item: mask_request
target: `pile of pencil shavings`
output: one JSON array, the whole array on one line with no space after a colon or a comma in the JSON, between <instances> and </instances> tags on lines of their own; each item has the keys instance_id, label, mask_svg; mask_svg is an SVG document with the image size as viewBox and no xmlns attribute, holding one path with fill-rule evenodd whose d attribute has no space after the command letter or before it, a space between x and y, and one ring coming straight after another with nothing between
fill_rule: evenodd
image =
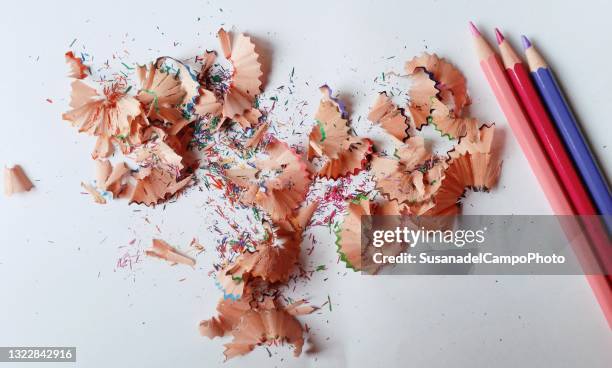
<instances>
[{"instance_id":1,"label":"pile of pencil shavings","mask_svg":"<svg viewBox=\"0 0 612 368\"><path fill-rule=\"evenodd\" d=\"M260 92L261 65L250 38L239 34L232 46L228 34L221 28L219 35L224 55L233 65L233 74L229 83L221 88L210 88L207 82L207 73L217 57L214 52L208 52L200 58L201 66L197 75L181 61L167 57L161 57L149 65L139 66L137 72L140 85L134 93L129 93L134 89L121 79L112 80L99 91L85 83L87 67L69 51L65 57L71 68L71 77L76 78L72 84L71 109L62 116L83 132L98 138L92 156L97 162L97 188L87 184L82 184L98 203L105 203L105 199L98 191L111 192L113 197L126 197L132 203L154 205L166 200L182 190L191 183L194 170L198 164L186 154L193 135L192 123L200 116L213 115L218 129L227 121L239 122L245 128L257 123L260 114L253 106L254 99ZM138 166L138 170L130 170L123 162L112 167L106 159L113 153L115 145Z\"/></svg>"},{"instance_id":2,"label":"pile of pencil shavings","mask_svg":"<svg viewBox=\"0 0 612 368\"><path fill-rule=\"evenodd\" d=\"M369 164L370 172L383 199L375 202L366 197L353 200L348 207L348 212L342 224L336 229L336 244L341 257L348 267L368 273L376 273L382 265L372 262L372 253L382 251L386 255L395 255L405 250L400 246L390 246L380 250L369 246L361 248L361 216L379 215L434 216L448 216L460 213L461 201L467 190L488 191L496 185L501 169L501 162L496 152L492 151L494 136L494 124L488 125L482 124L476 119L464 116L465 107L470 104L463 75L451 64L435 55L426 53L405 63L405 71L413 82L408 92L409 100L406 108L397 107L384 91L380 93L370 110L368 119L385 130L396 144L393 157L375 153L371 155ZM424 126L430 124L449 140L458 140L445 156L435 155L427 147L423 138L414 134ZM412 119L406 115L406 111L410 112Z\"/></svg>"},{"instance_id":3,"label":"pile of pencil shavings","mask_svg":"<svg viewBox=\"0 0 612 368\"><path fill-rule=\"evenodd\" d=\"M267 235L251 249L241 249L241 254L217 274L217 281L224 294L218 306L219 316L201 324L201 334L210 337L232 335L234 340L226 345L225 358L249 353L256 345L288 343L294 345L296 355L300 354L304 340L304 328L294 316L311 312L315 309L302 301L282 306L278 293L271 285L286 282L298 261L303 231L316 207L316 201L308 206L302 205L312 179L305 160L286 144L266 135L267 125L263 120L256 99L262 88L262 68L259 56L251 39L242 33L232 39L222 28L218 33L223 55L231 64L231 73L211 73L217 54L211 50L196 58L199 73L193 73L196 68L176 59L163 56L147 66L137 66L137 73L140 85L134 88L121 76L108 81L99 81L100 91L86 83L91 70L70 52L65 55L73 78L70 110L62 116L81 131L97 138L92 155L96 168L95 184L81 183L97 203L104 204L107 198L127 198L129 202L151 206L165 202L185 189L195 181L194 172L201 163L190 154L191 144L201 148L197 133L204 131L223 134L223 127L237 123L250 134L240 147L252 151L246 156L260 159L242 168L219 165L227 187L242 189L238 200L246 206L254 206L266 212L264 227ZM192 266L196 261L182 254L161 239L153 239L153 245L146 255ZM133 169L125 162L112 163L107 159L117 149L138 168Z\"/></svg>"},{"instance_id":4,"label":"pile of pencil shavings","mask_svg":"<svg viewBox=\"0 0 612 368\"><path fill-rule=\"evenodd\" d=\"M84 82L90 74L86 65L71 53L65 54L73 77L71 109L62 116L83 132L98 138L92 155L97 167L95 184L82 184L98 203L105 203L107 198L127 198L130 202L149 206L161 203L183 191L195 181L194 172L201 163L190 154L191 144L201 145L193 135L202 129L225 135L224 127L238 125L249 134L237 146L248 151L242 162L220 165L228 200L262 212L260 223L265 235L238 249L238 256L225 260L216 273L216 283L224 293L217 306L218 315L200 323L200 333L210 338L232 336L223 353L227 359L248 353L257 346L291 344L297 357L302 351L305 329L296 317L313 312L316 308L303 300L283 304L279 289L288 282L298 266L304 232L318 206L318 199L306 200L314 181L321 179L342 179L368 169L383 200L376 202L370 198L374 193L347 198L348 212L336 232L339 256L349 268L373 273L379 270L360 251L360 216L375 214L413 215L442 215L458 213L465 190L487 191L495 185L500 172L500 161L492 151L494 126L481 125L477 120L461 115L469 102L464 77L450 64L434 55L425 54L406 63L406 71L414 82L409 92L409 103L406 109L397 107L384 92L379 94L370 111L369 120L383 128L396 145L395 155L389 157L376 152L372 140L353 134L347 110L327 86L321 87L322 96L303 156L268 132L268 124L257 104L257 97L262 91L262 68L259 54L250 38L242 34L232 37L222 29L218 33L223 56L231 63L231 70L224 79L210 73L217 55L209 51L197 58L199 72L179 60L163 57L136 70L141 84L134 89L120 78L103 83L100 91ZM433 124L445 136L458 141L446 157L439 157L427 149L423 138L415 135L426 124ZM155 239L148 255L192 266L196 261L182 255L162 240ZM112 164L107 160L116 149L138 166L134 169L124 162ZM392 253L402 250L389 248Z\"/></svg>"}]
</instances>

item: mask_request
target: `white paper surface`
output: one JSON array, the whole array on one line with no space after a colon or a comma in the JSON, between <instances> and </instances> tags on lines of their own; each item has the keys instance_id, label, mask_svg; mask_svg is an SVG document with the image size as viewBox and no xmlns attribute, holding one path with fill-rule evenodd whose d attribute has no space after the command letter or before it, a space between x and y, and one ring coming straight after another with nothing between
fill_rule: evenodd
<instances>
[{"instance_id":1,"label":"white paper surface","mask_svg":"<svg viewBox=\"0 0 612 368\"><path fill-rule=\"evenodd\" d=\"M466 22L471 19L492 39L492 27L499 26L518 50L520 33L528 34L550 61L568 93L593 148L607 172L612 172L611 131L608 120L612 89L610 66L612 33L607 32L611 3L604 1L560 2L513 1L507 3L490 1L354 2L186 1L179 2L137 1L84 2L80 1L37 2L25 1L5 3L0 16L0 36L4 51L0 64L4 74L0 94L4 113L0 141L0 165L21 164L37 188L28 194L0 198L0 346L77 346L77 367L220 367L224 340L199 337L197 323L212 316L220 293L206 273L210 268L214 243L193 269L144 258L133 270L115 267L132 238L141 249L149 246L151 237L160 237L175 245L186 246L196 236L205 245L216 236L207 232L203 224L215 215L202 193L194 189L174 203L153 209L131 206L120 200L100 207L81 191L80 181L93 179L92 138L79 133L60 117L68 105L70 88L63 54L72 44L94 56L97 67L127 49L130 61L146 62L159 55L187 57L218 46L215 34L220 25L249 33L273 58L267 86L281 86L293 69L312 115L320 98L316 87L327 82L345 97L355 117L364 117L378 90L373 80L384 71L401 70L405 60L427 49L449 59L465 73L473 102L471 114L485 121L496 121L505 139L501 183L493 194L473 194L466 200L465 213L547 214L551 211L477 64ZM612 335L585 278L577 276L551 277L364 277L338 265L334 243L318 243L307 265L325 264L328 270L315 273L305 289L314 305L321 305L330 297L333 306L306 317L317 352L293 358L288 347L271 347L271 358L264 347L226 363L226 367L278 366L283 367L421 367L610 366Z\"/></svg>"}]
</instances>

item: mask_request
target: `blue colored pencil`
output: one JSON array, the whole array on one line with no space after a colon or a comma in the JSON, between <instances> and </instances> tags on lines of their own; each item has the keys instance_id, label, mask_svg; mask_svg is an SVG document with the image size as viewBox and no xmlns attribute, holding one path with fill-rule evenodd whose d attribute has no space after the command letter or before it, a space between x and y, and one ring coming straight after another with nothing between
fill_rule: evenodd
<instances>
[{"instance_id":1,"label":"blue colored pencil","mask_svg":"<svg viewBox=\"0 0 612 368\"><path fill-rule=\"evenodd\" d=\"M609 230L611 220L607 216L612 215L612 197L606 180L596 161L562 92L548 65L527 38L522 36L526 57L532 76L539 91L570 154L598 210L599 214L603 215Z\"/></svg>"}]
</instances>

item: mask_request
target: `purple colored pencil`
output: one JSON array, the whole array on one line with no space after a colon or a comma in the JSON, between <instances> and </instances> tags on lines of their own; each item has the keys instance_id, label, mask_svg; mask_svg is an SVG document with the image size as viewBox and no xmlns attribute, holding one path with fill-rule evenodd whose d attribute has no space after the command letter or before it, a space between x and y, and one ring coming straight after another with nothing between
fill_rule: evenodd
<instances>
[{"instance_id":1,"label":"purple colored pencil","mask_svg":"<svg viewBox=\"0 0 612 368\"><path fill-rule=\"evenodd\" d=\"M523 45L531 74L561 137L575 164L597 208L599 214L604 215L604 219L610 232L612 218L612 197L606 180L594 157L564 96L555 78L547 64L531 43L527 37L522 36Z\"/></svg>"}]
</instances>

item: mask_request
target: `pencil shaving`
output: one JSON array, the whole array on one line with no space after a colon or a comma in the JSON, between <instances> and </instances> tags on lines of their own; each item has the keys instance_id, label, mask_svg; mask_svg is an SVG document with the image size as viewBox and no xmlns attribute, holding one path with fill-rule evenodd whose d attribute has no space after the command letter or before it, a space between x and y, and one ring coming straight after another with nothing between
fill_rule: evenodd
<instances>
[{"instance_id":1,"label":"pencil shaving","mask_svg":"<svg viewBox=\"0 0 612 368\"><path fill-rule=\"evenodd\" d=\"M317 308L307 304L306 305L307 301L302 299L302 300L297 301L287 306L285 309L290 315L297 316L310 314L316 310Z\"/></svg>"},{"instance_id":2,"label":"pencil shaving","mask_svg":"<svg viewBox=\"0 0 612 368\"><path fill-rule=\"evenodd\" d=\"M430 200L439 188L447 165L444 161L433 157L430 152L425 151L423 140L417 137L409 139L408 144L397 151L403 155L394 158L376 155L372 158L371 170L376 182L376 186L388 199L411 205Z\"/></svg>"},{"instance_id":3,"label":"pencil shaving","mask_svg":"<svg viewBox=\"0 0 612 368\"><path fill-rule=\"evenodd\" d=\"M285 144L277 140L272 140L264 150L267 157L256 161L250 166L226 170L225 175L231 181L244 189L240 199L245 204L255 204L267 212L274 221L285 220L300 205L305 196L311 181L309 172L300 156Z\"/></svg>"},{"instance_id":4,"label":"pencil shaving","mask_svg":"<svg viewBox=\"0 0 612 368\"><path fill-rule=\"evenodd\" d=\"M296 318L283 310L275 309L269 309L267 310L250 310L243 315L240 321L232 331L233 342L225 344L225 349L224 354L227 360L242 355L246 354L253 350L255 346L276 344L281 345L287 343L294 346L294 356L300 356L304 342L303 335L303 328Z\"/></svg>"},{"instance_id":5,"label":"pencil shaving","mask_svg":"<svg viewBox=\"0 0 612 368\"><path fill-rule=\"evenodd\" d=\"M494 187L498 180L501 170L501 163L496 154L490 151L494 132L494 126L483 126L471 136L463 137L457 146L456 150L449 153L449 166L446 172L440 189L433 199L434 206L425 213L432 215L451 215L459 213L462 198L468 189L487 192Z\"/></svg>"},{"instance_id":6,"label":"pencil shaving","mask_svg":"<svg viewBox=\"0 0 612 368\"><path fill-rule=\"evenodd\" d=\"M95 203L100 204L106 204L106 201L104 197L97 191L95 187L89 184L82 182L81 183L81 187L87 191L92 197Z\"/></svg>"},{"instance_id":7,"label":"pencil shaving","mask_svg":"<svg viewBox=\"0 0 612 368\"><path fill-rule=\"evenodd\" d=\"M98 137L98 142L93 155L94 159L106 157L112 153L110 140L117 136L128 136L132 129L131 125L134 118L141 113L140 103L133 97L120 92L117 86L106 88L101 96L96 90L80 80L76 80L72 83L71 110L63 114L63 119L71 122L73 126L77 126L80 132L84 132Z\"/></svg>"},{"instance_id":8,"label":"pencil shaving","mask_svg":"<svg viewBox=\"0 0 612 368\"><path fill-rule=\"evenodd\" d=\"M160 120L175 125L179 125L183 124L184 117L177 107L183 100L187 92L179 79L178 75L172 73L168 70L159 70L159 59L156 63L151 63L147 66L138 66L138 76L141 83L141 88L136 97L143 105L148 119L155 120Z\"/></svg>"},{"instance_id":9,"label":"pencil shaving","mask_svg":"<svg viewBox=\"0 0 612 368\"><path fill-rule=\"evenodd\" d=\"M436 88L436 83L423 69L416 69L411 75L413 82L411 87L408 92L409 100L408 109L412 116L416 129L420 129L429 123L429 119L432 99L436 98L439 92Z\"/></svg>"},{"instance_id":10,"label":"pencil shaving","mask_svg":"<svg viewBox=\"0 0 612 368\"><path fill-rule=\"evenodd\" d=\"M247 140L245 144L245 147L252 148L256 148L261 142L264 137L265 134L269 127L269 123L265 123L260 126L257 129L253 134L252 137Z\"/></svg>"},{"instance_id":11,"label":"pencil shaving","mask_svg":"<svg viewBox=\"0 0 612 368\"><path fill-rule=\"evenodd\" d=\"M381 252L387 255L395 255L400 253L405 248L396 244L389 244L383 248L377 249L369 245L364 249L362 246L362 239L361 232L362 226L367 226L367 223L362 224L364 216L370 216L379 215L388 216L389 221L400 223L398 216L404 211L403 206L396 201L385 201L379 204L375 204L369 200L365 199L349 203L348 209L348 213L336 234L336 243L340 259L345 263L347 267L370 274L376 274L382 265L374 263L372 256L375 252Z\"/></svg>"},{"instance_id":12,"label":"pencil shaving","mask_svg":"<svg viewBox=\"0 0 612 368\"><path fill-rule=\"evenodd\" d=\"M416 136L410 138L402 145L396 149L395 155L399 160L399 161L407 171L413 171L432 159L433 155L426 147L424 137Z\"/></svg>"},{"instance_id":13,"label":"pencil shaving","mask_svg":"<svg viewBox=\"0 0 612 368\"><path fill-rule=\"evenodd\" d=\"M157 137L140 146L137 146L129 156L141 167L146 168L155 168L173 173L174 175L178 176L184 167L182 163L183 158L172 149L167 142L163 141L163 138Z\"/></svg>"},{"instance_id":14,"label":"pencil shaving","mask_svg":"<svg viewBox=\"0 0 612 368\"><path fill-rule=\"evenodd\" d=\"M4 192L6 196L10 196L16 193L28 192L34 187L32 183L23 170L20 165L16 165L10 168L6 167L4 169Z\"/></svg>"},{"instance_id":15,"label":"pencil shaving","mask_svg":"<svg viewBox=\"0 0 612 368\"><path fill-rule=\"evenodd\" d=\"M197 109L198 113L209 113L215 115L221 113L223 121L228 120L237 122L245 129L254 125L258 122L261 113L253 106L255 98L260 92L262 83L260 79L263 74L258 54L255 50L255 46L249 37L243 34L237 35L232 45L230 36L224 29L220 29L218 35L224 55L232 64L232 73L229 87L223 92L222 102L213 94L207 93L204 98L200 97Z\"/></svg>"},{"instance_id":16,"label":"pencil shaving","mask_svg":"<svg viewBox=\"0 0 612 368\"><path fill-rule=\"evenodd\" d=\"M379 124L388 133L395 138L402 142L408 138L410 126L410 119L404 115L403 109L397 107L386 94L386 92L380 92L374 104L369 111L368 119L373 122Z\"/></svg>"},{"instance_id":17,"label":"pencil shaving","mask_svg":"<svg viewBox=\"0 0 612 368\"><path fill-rule=\"evenodd\" d=\"M215 116L221 115L223 107L223 104L218 101L216 97L214 92L204 89L202 89L198 98L198 100L195 106L195 112L200 115L204 116L209 114Z\"/></svg>"},{"instance_id":18,"label":"pencil shaving","mask_svg":"<svg viewBox=\"0 0 612 368\"><path fill-rule=\"evenodd\" d=\"M458 116L462 115L464 107L470 103L466 90L466 81L462 74L454 66L444 59L439 57L435 54L422 53L423 54L408 61L405 66L405 71L410 75L414 73L416 69L421 69L431 75L436 82L435 88L439 91L439 95L444 104L453 106L453 111Z\"/></svg>"},{"instance_id":19,"label":"pencil shaving","mask_svg":"<svg viewBox=\"0 0 612 368\"><path fill-rule=\"evenodd\" d=\"M302 234L318 205L317 201L300 208L291 218L272 224L264 224L266 231L264 239L258 243L253 251L246 250L238 256L234 263L223 269L219 274L218 282L227 297L239 298L242 294L245 285L253 279L258 278L270 283L287 282L291 273L299 261L300 247L302 238Z\"/></svg>"},{"instance_id":20,"label":"pencil shaving","mask_svg":"<svg viewBox=\"0 0 612 368\"><path fill-rule=\"evenodd\" d=\"M212 339L216 337L221 337L225 336L227 332L233 330L240 320L241 316L251 309L251 307L248 298L233 300L223 298L218 302L217 309L218 315L208 320L200 321L200 331L201 335Z\"/></svg>"},{"instance_id":21,"label":"pencil shaving","mask_svg":"<svg viewBox=\"0 0 612 368\"><path fill-rule=\"evenodd\" d=\"M316 157L323 160L322 166L318 171L318 176L334 179L348 175L354 175L364 168L372 151L372 143L369 139L357 137L351 134L347 119L343 118L344 112L342 106L337 100L331 97L331 91L326 85L321 88L324 95L315 117L316 123L309 136L308 159L311 160Z\"/></svg>"},{"instance_id":22,"label":"pencil shaving","mask_svg":"<svg viewBox=\"0 0 612 368\"><path fill-rule=\"evenodd\" d=\"M175 195L187 186L193 178L190 174L184 178L179 179L171 173L155 168L151 169L142 169L139 177L133 176L137 179L129 199L130 203L144 204L148 206L155 205L166 199Z\"/></svg>"},{"instance_id":23,"label":"pencil shaving","mask_svg":"<svg viewBox=\"0 0 612 368\"><path fill-rule=\"evenodd\" d=\"M88 74L86 72L88 71L88 67L84 65L81 59L74 56L73 52L69 50L65 55L66 62L70 68L69 77L77 79L82 79L86 78Z\"/></svg>"},{"instance_id":24,"label":"pencil shaving","mask_svg":"<svg viewBox=\"0 0 612 368\"><path fill-rule=\"evenodd\" d=\"M124 179L130 171L130 170L124 162L119 163L113 167L113 165L107 160L96 160L96 189L103 191L110 191L114 198L118 197L125 188L126 184Z\"/></svg>"},{"instance_id":25,"label":"pencil shaving","mask_svg":"<svg viewBox=\"0 0 612 368\"><path fill-rule=\"evenodd\" d=\"M190 266L195 266L195 260L191 258L179 253L178 251L163 240L159 239L152 239L152 247L144 253L148 256L154 257L165 260L173 264L184 264Z\"/></svg>"},{"instance_id":26,"label":"pencil shaving","mask_svg":"<svg viewBox=\"0 0 612 368\"><path fill-rule=\"evenodd\" d=\"M470 123L470 119L461 119L465 107L471 103L467 94L465 78L452 64L434 54L425 53L420 56L414 58L405 64L405 70L413 79L413 84L409 92L410 99L409 108L414 119L417 129L432 122L440 132L452 139L457 139L465 134L465 125Z\"/></svg>"},{"instance_id":27,"label":"pencil shaving","mask_svg":"<svg viewBox=\"0 0 612 368\"><path fill-rule=\"evenodd\" d=\"M457 139L463 137L470 131L477 129L478 123L476 119L472 118L467 118L457 117L449 108L436 98L432 98L431 108L430 121L441 133L451 139Z\"/></svg>"},{"instance_id":28,"label":"pencil shaving","mask_svg":"<svg viewBox=\"0 0 612 368\"><path fill-rule=\"evenodd\" d=\"M295 316L308 314L314 312L315 308L307 304L305 300L299 300L286 306L282 305L276 297L270 296L257 297L250 292L239 300L220 300L217 306L218 315L200 322L200 334L212 338L232 335L232 341L224 345L226 348L224 354L228 360L237 356L243 355L251 351L257 346L264 346L290 344L294 346L294 355L298 356L301 352L304 343L303 334L304 330Z\"/></svg>"}]
</instances>

